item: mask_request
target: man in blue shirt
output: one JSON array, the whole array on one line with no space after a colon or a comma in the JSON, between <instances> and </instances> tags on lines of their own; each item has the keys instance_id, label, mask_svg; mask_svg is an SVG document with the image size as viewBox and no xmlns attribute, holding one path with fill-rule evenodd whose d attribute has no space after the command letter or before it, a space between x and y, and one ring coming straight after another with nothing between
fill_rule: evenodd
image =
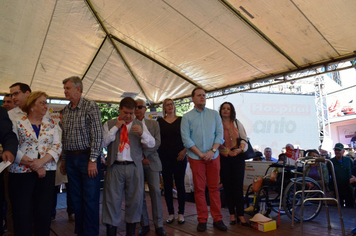
<instances>
[{"instance_id":1,"label":"man in blue shirt","mask_svg":"<svg viewBox=\"0 0 356 236\"><path fill-rule=\"evenodd\" d=\"M208 210L205 195L206 184L208 186L210 199L210 211L214 221L213 226L222 231L228 230L222 220L220 193L218 186L219 182L220 164L220 159L218 147L224 143L223 136L223 128L221 119L217 111L209 109L205 107L206 101L206 94L204 88L198 87L192 91L192 100L194 103L194 109L184 115L182 119L181 128L182 141L187 149L188 158L193 175L194 189L194 193L198 217L198 224L197 231L201 232L205 232L208 216Z\"/></svg>"},{"instance_id":2,"label":"man in blue shirt","mask_svg":"<svg viewBox=\"0 0 356 236\"><path fill-rule=\"evenodd\" d=\"M272 157L272 149L270 147L266 147L264 150L265 159L262 161L268 161L277 162L278 160Z\"/></svg>"}]
</instances>

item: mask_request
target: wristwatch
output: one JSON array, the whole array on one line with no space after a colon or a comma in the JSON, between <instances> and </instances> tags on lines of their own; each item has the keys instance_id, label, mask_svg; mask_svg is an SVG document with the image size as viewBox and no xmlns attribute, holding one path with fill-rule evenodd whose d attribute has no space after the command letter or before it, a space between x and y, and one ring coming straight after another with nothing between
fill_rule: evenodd
<instances>
[{"instance_id":1,"label":"wristwatch","mask_svg":"<svg viewBox=\"0 0 356 236\"><path fill-rule=\"evenodd\" d=\"M212 148L211 147L211 151L215 153L217 150L218 149Z\"/></svg>"},{"instance_id":2,"label":"wristwatch","mask_svg":"<svg viewBox=\"0 0 356 236\"><path fill-rule=\"evenodd\" d=\"M97 158L93 157L95 158L91 157L90 156L89 160L94 163L95 162L97 162Z\"/></svg>"}]
</instances>

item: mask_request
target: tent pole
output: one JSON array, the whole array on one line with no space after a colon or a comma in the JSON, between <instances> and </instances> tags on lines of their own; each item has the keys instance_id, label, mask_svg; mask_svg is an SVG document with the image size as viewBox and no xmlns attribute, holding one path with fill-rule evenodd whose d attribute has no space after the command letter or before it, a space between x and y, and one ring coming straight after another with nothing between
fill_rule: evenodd
<instances>
[{"instance_id":1,"label":"tent pole","mask_svg":"<svg viewBox=\"0 0 356 236\"><path fill-rule=\"evenodd\" d=\"M113 39L107 28L104 25L97 12L96 12L94 7L90 1L91 0L85 0L85 1L88 5L94 16L97 20L101 27L104 31L108 38L118 54L122 61L124 65L134 80L148 102L150 102L150 101L147 96L147 95L144 90L140 83L126 59L118 47L113 40Z\"/></svg>"},{"instance_id":2,"label":"tent pole","mask_svg":"<svg viewBox=\"0 0 356 236\"><path fill-rule=\"evenodd\" d=\"M243 22L247 25L258 35L263 39L277 51L296 67L299 69L301 69L298 63L296 62L285 52L275 43L269 38L250 21L233 6L227 1L225 0L217 0L228 9L235 15ZM244 8L241 8L247 15L251 16L251 14L247 12Z\"/></svg>"},{"instance_id":3,"label":"tent pole","mask_svg":"<svg viewBox=\"0 0 356 236\"><path fill-rule=\"evenodd\" d=\"M186 81L191 84L195 86L201 86L194 82L193 80L186 77L169 67L160 62L156 59L152 57L138 49L120 39L113 35L112 34L112 38L122 44L123 44L133 50L145 57L159 65Z\"/></svg>"}]
</instances>

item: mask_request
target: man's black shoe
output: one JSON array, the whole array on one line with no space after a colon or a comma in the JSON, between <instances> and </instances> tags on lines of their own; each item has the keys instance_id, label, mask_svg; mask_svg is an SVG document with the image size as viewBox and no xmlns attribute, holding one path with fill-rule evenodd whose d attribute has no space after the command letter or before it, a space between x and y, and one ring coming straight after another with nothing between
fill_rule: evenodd
<instances>
[{"instance_id":1,"label":"man's black shoe","mask_svg":"<svg viewBox=\"0 0 356 236\"><path fill-rule=\"evenodd\" d=\"M156 227L155 231L157 235L162 236L166 236L166 231L161 227L157 228Z\"/></svg>"},{"instance_id":2,"label":"man's black shoe","mask_svg":"<svg viewBox=\"0 0 356 236\"><path fill-rule=\"evenodd\" d=\"M213 226L221 231L227 231L227 227L225 225L222 220L216 222L215 223L214 221Z\"/></svg>"},{"instance_id":3,"label":"man's black shoe","mask_svg":"<svg viewBox=\"0 0 356 236\"><path fill-rule=\"evenodd\" d=\"M150 227L148 226L143 226L139 232L139 236L143 236L148 235L146 234L150 231Z\"/></svg>"},{"instance_id":4,"label":"man's black shoe","mask_svg":"<svg viewBox=\"0 0 356 236\"><path fill-rule=\"evenodd\" d=\"M197 230L198 232L202 232L206 231L207 225L207 223L198 223Z\"/></svg>"}]
</instances>

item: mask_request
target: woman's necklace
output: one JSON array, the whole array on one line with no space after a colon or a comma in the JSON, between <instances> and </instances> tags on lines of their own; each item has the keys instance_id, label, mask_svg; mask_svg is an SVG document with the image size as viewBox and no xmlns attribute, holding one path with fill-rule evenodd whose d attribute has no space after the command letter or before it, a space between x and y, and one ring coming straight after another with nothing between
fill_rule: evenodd
<instances>
[{"instance_id":1,"label":"woman's necklace","mask_svg":"<svg viewBox=\"0 0 356 236\"><path fill-rule=\"evenodd\" d=\"M233 133L231 126L231 122L230 121L228 122L223 122L223 124L228 131L229 132L230 140L231 142L232 140L232 131Z\"/></svg>"}]
</instances>

